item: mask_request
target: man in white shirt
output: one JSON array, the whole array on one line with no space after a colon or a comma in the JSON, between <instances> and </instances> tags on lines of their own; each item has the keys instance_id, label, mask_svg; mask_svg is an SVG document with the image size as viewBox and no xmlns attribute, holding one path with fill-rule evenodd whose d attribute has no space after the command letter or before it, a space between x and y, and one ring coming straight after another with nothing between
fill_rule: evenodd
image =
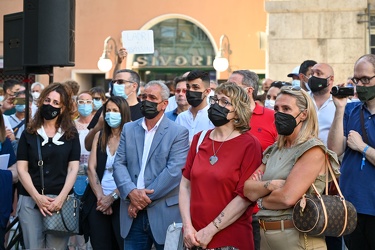
<instances>
[{"instance_id":1,"label":"man in white shirt","mask_svg":"<svg viewBox=\"0 0 375 250\"><path fill-rule=\"evenodd\" d=\"M209 106L207 102L207 99L211 91L210 86L210 82L209 73L198 70L192 70L187 76L187 86L186 97L188 102L191 106L188 110L183 112L178 115L175 122L185 127L189 130L189 142L191 142L195 134L203 130L208 130L214 128L214 126L208 117L208 110Z\"/></svg>"},{"instance_id":2,"label":"man in white shirt","mask_svg":"<svg viewBox=\"0 0 375 250\"><path fill-rule=\"evenodd\" d=\"M333 121L334 115L336 109L330 92L334 83L334 72L331 66L327 64L323 63L318 63L311 68L312 74L308 81L308 85L311 90L310 94L311 96L317 112L319 127L319 137L326 146L327 144L327 139L330 128Z\"/></svg>"}]
</instances>

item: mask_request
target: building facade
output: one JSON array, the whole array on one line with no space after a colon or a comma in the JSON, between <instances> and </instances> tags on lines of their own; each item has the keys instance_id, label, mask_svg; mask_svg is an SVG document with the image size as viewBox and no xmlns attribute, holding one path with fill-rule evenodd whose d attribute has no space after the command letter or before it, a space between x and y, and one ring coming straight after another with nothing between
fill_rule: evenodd
<instances>
[{"instance_id":1,"label":"building facade","mask_svg":"<svg viewBox=\"0 0 375 250\"><path fill-rule=\"evenodd\" d=\"M154 30L155 54L130 54L120 67L137 70L146 82L152 79L171 80L175 76L192 69L197 68L209 71L211 78L226 79L231 71L242 69L253 70L262 77L266 76L275 80L289 80L286 75L296 66L306 59L310 59L331 64L335 71L336 84L343 82L352 74L354 61L361 55L375 51L375 21L375 0L338 0L334 1L318 0L257 0L217 1L211 0L201 1L145 0L141 1L131 0L113 0L109 1L89 0L76 0L75 29L75 67L54 67L54 80L76 79L81 85L83 90L96 86L105 86L105 79L111 79L113 68L106 75L98 69L97 62L103 51L103 43L107 37L112 37L111 42L107 44L108 56L115 62L115 51L122 47L121 32L127 30ZM223 34L227 36L224 55L229 59L229 69L221 73L214 71L213 61L220 47L220 38ZM0 0L0 15L23 11L23 0ZM3 55L4 34L0 32L0 62ZM49 77L42 75L35 78L47 85ZM3 19L0 18L0 27L3 27ZM12 76L0 76L6 78Z\"/></svg>"},{"instance_id":2,"label":"building facade","mask_svg":"<svg viewBox=\"0 0 375 250\"><path fill-rule=\"evenodd\" d=\"M265 52L260 45L260 33L265 33L266 27L266 14L264 10L264 2L256 0L220 1L209 0L205 1L194 0L190 1L156 0L145 0L141 1L131 0L119 0L103 1L95 0L76 0L75 29L75 67L54 67L54 81L62 81L69 78L77 80L81 85L83 89L103 84L103 80L111 78L113 71L105 74L98 70L97 63L103 51L103 42L108 37L112 38L107 48L112 51L107 55L115 62L115 51L122 47L121 38L121 32L127 30L154 30L155 53L146 55L130 54L125 62L121 63L121 68L127 68L137 70L141 75L144 81L155 79L170 80L188 70L198 68L209 71L212 78L223 79L227 78L231 71L238 69L250 69L261 75L265 74ZM214 70L213 63L216 54L220 47L220 37L225 34L228 39L230 51L228 70L219 73ZM23 11L23 0L1 0L0 5L0 15ZM49 79L45 76L37 76L44 84ZM1 45L0 52L0 58L4 53ZM4 36L0 33L0 44ZM227 51L224 56L228 57Z\"/></svg>"}]
</instances>

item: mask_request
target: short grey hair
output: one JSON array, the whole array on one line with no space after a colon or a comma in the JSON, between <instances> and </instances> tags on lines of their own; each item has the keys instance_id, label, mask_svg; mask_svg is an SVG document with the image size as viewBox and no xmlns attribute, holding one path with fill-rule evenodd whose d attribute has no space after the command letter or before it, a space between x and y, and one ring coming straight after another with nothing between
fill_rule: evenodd
<instances>
[{"instance_id":1,"label":"short grey hair","mask_svg":"<svg viewBox=\"0 0 375 250\"><path fill-rule=\"evenodd\" d=\"M169 99L170 93L169 88L166 86L165 81L161 80L154 80L149 82L145 85L145 89L149 87L157 85L158 86L161 88L161 94L160 92L163 101Z\"/></svg>"},{"instance_id":2,"label":"short grey hair","mask_svg":"<svg viewBox=\"0 0 375 250\"><path fill-rule=\"evenodd\" d=\"M249 70L235 70L237 71L233 71L232 74L238 74L243 76L243 79L242 84L248 87L252 87L254 89L253 94L253 99L255 100L258 93L258 83L259 79L258 75L254 72Z\"/></svg>"},{"instance_id":3,"label":"short grey hair","mask_svg":"<svg viewBox=\"0 0 375 250\"><path fill-rule=\"evenodd\" d=\"M42 91L45 87L42 83L38 82L34 82L31 86L30 90L31 88L31 91L34 87L39 85Z\"/></svg>"}]
</instances>

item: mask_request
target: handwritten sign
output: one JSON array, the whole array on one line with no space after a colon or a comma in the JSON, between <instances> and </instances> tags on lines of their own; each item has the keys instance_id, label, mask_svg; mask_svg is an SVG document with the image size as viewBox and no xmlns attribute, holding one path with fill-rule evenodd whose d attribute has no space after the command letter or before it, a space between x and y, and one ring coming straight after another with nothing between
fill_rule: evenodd
<instances>
[{"instance_id":1,"label":"handwritten sign","mask_svg":"<svg viewBox=\"0 0 375 250\"><path fill-rule=\"evenodd\" d=\"M122 31L122 39L123 47L126 48L127 52L131 54L153 54L154 52L154 41L153 30L129 30L127 31Z\"/></svg>"}]
</instances>

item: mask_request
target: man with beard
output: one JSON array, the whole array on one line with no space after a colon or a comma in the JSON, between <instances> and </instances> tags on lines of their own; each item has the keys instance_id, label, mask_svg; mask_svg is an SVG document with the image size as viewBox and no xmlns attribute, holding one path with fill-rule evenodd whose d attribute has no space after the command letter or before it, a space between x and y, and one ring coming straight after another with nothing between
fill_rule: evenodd
<instances>
[{"instance_id":1,"label":"man with beard","mask_svg":"<svg viewBox=\"0 0 375 250\"><path fill-rule=\"evenodd\" d=\"M319 137L326 146L327 144L327 139L329 130L333 121L334 115L336 109L330 92L332 88L334 81L334 72L331 66L327 64L323 63L319 63L314 65L311 69L312 73L308 81L308 85L311 91L310 94L316 109L318 118L319 128Z\"/></svg>"},{"instance_id":2,"label":"man with beard","mask_svg":"<svg viewBox=\"0 0 375 250\"><path fill-rule=\"evenodd\" d=\"M328 147L339 155L345 153L341 166L340 186L343 196L354 205L357 211L357 227L351 234L344 236L346 246L350 250L375 249L375 239L374 235L375 229L375 153L375 125L374 121L375 111L375 55L371 54L367 54L360 57L355 63L354 68L353 80L360 102L347 103L347 98L333 98L336 108L334 119L328 138Z\"/></svg>"},{"instance_id":3,"label":"man with beard","mask_svg":"<svg viewBox=\"0 0 375 250\"><path fill-rule=\"evenodd\" d=\"M189 104L186 99L186 89L187 91L186 84L186 77L185 77L179 76L181 77L177 77L174 79L175 93L173 101L175 101L177 105L177 107L173 110L165 113L165 114L170 120L175 121L178 115L183 112L187 110L189 108Z\"/></svg>"},{"instance_id":4,"label":"man with beard","mask_svg":"<svg viewBox=\"0 0 375 250\"><path fill-rule=\"evenodd\" d=\"M210 82L209 73L198 70L192 70L187 76L187 81L186 88L187 86L186 97L188 102L191 106L189 109L179 114L175 122L185 127L189 130L189 142L191 142L195 134L199 132L204 130L208 130L214 128L214 126L208 117L208 109L209 107L206 99L210 93Z\"/></svg>"}]
</instances>

